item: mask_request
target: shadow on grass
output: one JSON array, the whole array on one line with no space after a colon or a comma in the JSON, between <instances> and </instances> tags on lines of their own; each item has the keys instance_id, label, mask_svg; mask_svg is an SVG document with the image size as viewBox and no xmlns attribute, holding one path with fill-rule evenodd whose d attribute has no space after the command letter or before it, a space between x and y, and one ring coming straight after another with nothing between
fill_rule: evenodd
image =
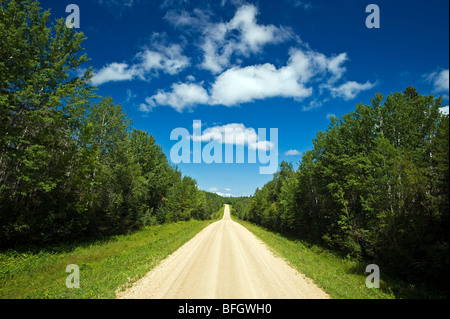
<instances>
[{"instance_id":1,"label":"shadow on grass","mask_svg":"<svg viewBox=\"0 0 450 319\"><path fill-rule=\"evenodd\" d=\"M81 234L77 237L57 241L41 242L22 243L15 246L0 247L0 254L4 253L13 252L17 254L27 253L28 254L36 254L41 252L62 254L63 253L70 253L76 249L89 247L93 245L98 245L113 241L119 236L131 235L151 226L146 226L141 228L125 231L121 231L99 234Z\"/></svg>"},{"instance_id":2,"label":"shadow on grass","mask_svg":"<svg viewBox=\"0 0 450 319\"><path fill-rule=\"evenodd\" d=\"M70 237L63 240L57 240L46 242L40 242L22 243L14 246L10 245L4 247L0 246L0 254L4 253L13 252L17 254L25 253L30 254L35 254L40 252L55 253L61 254L64 253L69 253L77 249L87 248L94 245L101 245L109 242L116 241L118 237L136 234L147 229L151 230L155 227L166 225L170 223L165 223L161 224L149 225L123 231L118 230L118 231L106 233L94 233L80 234L75 237ZM221 219L222 215L210 219L212 222Z\"/></svg>"},{"instance_id":3,"label":"shadow on grass","mask_svg":"<svg viewBox=\"0 0 450 319\"><path fill-rule=\"evenodd\" d=\"M394 294L396 299L445 299L449 298L449 290L446 291L434 286L418 280L403 278L389 270L385 265L379 264L380 272L380 289L383 291ZM372 263L368 261L356 261L354 265L349 270L351 273L360 274L366 273L366 266Z\"/></svg>"},{"instance_id":4,"label":"shadow on grass","mask_svg":"<svg viewBox=\"0 0 450 319\"><path fill-rule=\"evenodd\" d=\"M345 270L350 274L365 276L370 274L365 272L368 264L377 264L380 268L380 291L390 295L394 295L396 299L445 299L449 298L449 293L448 288L439 288L419 278L415 280L407 278L407 273L403 274L395 273L392 268L386 265L365 259L360 260L350 259L343 253L336 250L333 250L326 246L318 240L300 238L298 234L288 233L281 233L261 225L250 223L257 226L266 231L292 242L298 242L307 248L313 250L319 254L324 253L332 255L339 259L351 261L351 265ZM448 276L447 273L442 275ZM238 219L235 215L234 218Z\"/></svg>"}]
</instances>

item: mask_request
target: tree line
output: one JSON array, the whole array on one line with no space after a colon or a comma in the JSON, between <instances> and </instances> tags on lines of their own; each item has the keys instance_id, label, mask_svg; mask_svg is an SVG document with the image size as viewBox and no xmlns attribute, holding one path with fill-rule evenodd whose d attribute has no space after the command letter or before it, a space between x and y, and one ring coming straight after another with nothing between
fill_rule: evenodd
<instances>
[{"instance_id":1,"label":"tree line","mask_svg":"<svg viewBox=\"0 0 450 319\"><path fill-rule=\"evenodd\" d=\"M449 240L449 116L440 112L443 102L442 98L420 95L415 88L409 87L403 92L392 93L385 98L382 94L376 94L369 105L359 104L354 111L339 118L333 117L330 124L325 132L319 131L313 142L313 147L302 156L298 169L294 170L291 163L283 162L272 180L256 191L250 202L246 199L234 212L237 216L276 231L316 244L323 245L345 256L359 260L371 260L401 278L410 279L436 285L448 291Z\"/></svg>"},{"instance_id":2,"label":"tree line","mask_svg":"<svg viewBox=\"0 0 450 319\"><path fill-rule=\"evenodd\" d=\"M90 81L93 75L92 69L83 70L83 64L89 60L81 45L86 38L82 33L66 27L63 18L50 24L50 11L43 11L36 0L23 1L9 0L0 3L0 242L2 246L70 240L84 236L101 236L129 231L145 226L192 219L211 219L223 204L224 199L218 195L199 190L195 180L182 174L177 167L171 165L152 135L145 131L135 129L120 104L115 104L112 98L98 96Z\"/></svg>"}]
</instances>

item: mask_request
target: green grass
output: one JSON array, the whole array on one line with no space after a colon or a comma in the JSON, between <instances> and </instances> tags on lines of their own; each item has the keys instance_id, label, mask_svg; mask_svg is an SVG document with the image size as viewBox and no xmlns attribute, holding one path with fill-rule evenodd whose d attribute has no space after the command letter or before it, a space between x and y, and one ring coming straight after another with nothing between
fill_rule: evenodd
<instances>
[{"instance_id":1,"label":"green grass","mask_svg":"<svg viewBox=\"0 0 450 319\"><path fill-rule=\"evenodd\" d=\"M165 258L189 240L203 228L216 220L203 221L192 220L149 227L128 235L115 236L106 240L86 244L72 245L73 247L62 246L37 250L11 250L0 252L0 298L7 299L33 298L68 299L101 298L115 298L116 289L122 290L143 276ZM65 272L68 264L75 264L79 266L80 272L80 288L67 288L65 282L70 273Z\"/></svg>"},{"instance_id":2,"label":"green grass","mask_svg":"<svg viewBox=\"0 0 450 319\"><path fill-rule=\"evenodd\" d=\"M340 257L323 248L305 243L301 241L289 239L284 236L267 230L249 222L240 220L233 216L233 220L241 224L249 230L257 237L266 243L269 248L276 255L284 259L294 268L313 280L315 284L321 288L334 299L394 299L396 297L393 291L399 288L397 283L393 283L383 280L383 272L380 268L380 288L366 288L365 281L369 273L365 273L365 266L358 262Z\"/></svg>"},{"instance_id":3,"label":"green grass","mask_svg":"<svg viewBox=\"0 0 450 319\"><path fill-rule=\"evenodd\" d=\"M91 298L115 298L116 290L123 290L142 277L160 262L199 232L203 228L222 217L223 208L214 220L204 221L194 220L148 227L128 235L115 236L105 240L82 244L62 245L51 248L0 251L0 298L38 298L78 299ZM325 249L287 238L245 221L239 220L233 216L233 220L239 222L267 244L274 253L283 258L299 271L310 278L333 298L354 298L359 299L407 297L420 298L425 296L417 294L417 287L413 287L394 281L387 281L381 269L381 289L368 289L365 285L365 265L338 256ZM80 269L80 288L66 288L65 281L68 275L65 270L68 264L77 264Z\"/></svg>"}]
</instances>

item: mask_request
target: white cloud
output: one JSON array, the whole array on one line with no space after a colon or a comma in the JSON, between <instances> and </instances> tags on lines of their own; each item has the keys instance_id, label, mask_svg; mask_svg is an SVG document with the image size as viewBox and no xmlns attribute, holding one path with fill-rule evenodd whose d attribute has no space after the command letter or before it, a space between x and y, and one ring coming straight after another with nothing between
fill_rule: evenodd
<instances>
[{"instance_id":1,"label":"white cloud","mask_svg":"<svg viewBox=\"0 0 450 319\"><path fill-rule=\"evenodd\" d=\"M199 66L204 69L216 74L221 72L232 65L231 61L232 57L236 58L235 63L239 64L240 57L247 57L251 54L259 53L265 45L272 44L276 44L295 37L289 28L258 24L257 20L258 10L254 5L247 4L239 6L233 17L228 21L221 21L215 22L211 21L212 15L210 11L196 8L190 12L183 10L172 10L168 11L164 18L174 26L188 33L191 32L200 33L200 39L198 45L202 53L202 60Z\"/></svg>"},{"instance_id":2,"label":"white cloud","mask_svg":"<svg viewBox=\"0 0 450 319\"><path fill-rule=\"evenodd\" d=\"M190 82L194 82L195 81L195 77L192 75L188 75L186 78L186 80Z\"/></svg>"},{"instance_id":3,"label":"white cloud","mask_svg":"<svg viewBox=\"0 0 450 319\"><path fill-rule=\"evenodd\" d=\"M336 56L328 57L323 54L311 50L291 49L289 59L284 67L277 68L272 64L268 63L243 67L232 67L217 76L211 86L209 94L200 84L189 83L172 85L172 92L161 91L146 100L150 107L158 105L168 105L180 112L185 108L191 108L197 104L220 105L231 106L263 99L277 97L294 98L297 102L313 95L313 85L319 83L321 93L324 88L329 90L333 97L339 97L349 100L355 97L360 92L371 88L375 85L369 82L362 84L353 81L347 82L337 87L333 87L334 83L340 79L346 70L342 65L347 59L347 55L343 53ZM322 102L329 99L323 98L321 102L311 101L309 107L304 107L305 110L321 106Z\"/></svg>"},{"instance_id":4,"label":"white cloud","mask_svg":"<svg viewBox=\"0 0 450 319\"><path fill-rule=\"evenodd\" d=\"M196 84L193 76L186 77L186 83L173 84L170 89L162 90L147 98L145 103L141 105L141 110L147 112L157 105L169 105L180 113L186 108L191 109L198 104L233 106L243 103L275 97L291 98L300 101L310 97L315 93L314 101L309 101L309 106L303 106L303 111L319 107L331 98L354 99L361 91L368 90L376 85L370 82L362 83L351 81L339 84L347 70L344 65L348 60L347 53L342 53L331 56L309 49L307 45L302 45L302 48L291 48L286 66L278 67L271 63L252 65L241 67L241 58L260 52L265 45L279 43L296 37L289 29L272 25L257 24L258 9L252 5L243 5L237 9L234 16L228 21L211 22L212 14L206 10L195 9L191 12L170 10L164 18L176 27L181 28L186 32L200 32L200 41L193 44L199 47L203 56L199 67L210 71L217 76L205 87L202 82ZM161 69L170 74L176 73L190 65L190 60L183 56L179 46L171 46L172 50L155 47L159 50L147 52L142 58L148 69Z\"/></svg>"},{"instance_id":5,"label":"white cloud","mask_svg":"<svg viewBox=\"0 0 450 319\"><path fill-rule=\"evenodd\" d=\"M232 197L232 194L227 193L215 192L216 194L222 197Z\"/></svg>"},{"instance_id":6,"label":"white cloud","mask_svg":"<svg viewBox=\"0 0 450 319\"><path fill-rule=\"evenodd\" d=\"M125 63L116 63L114 62L104 67L93 77L91 81L93 85L100 85L107 82L116 81L123 81L130 80L139 75L139 71Z\"/></svg>"},{"instance_id":7,"label":"white cloud","mask_svg":"<svg viewBox=\"0 0 450 319\"><path fill-rule=\"evenodd\" d=\"M331 119L332 117L336 117L336 115L331 113L328 113L326 116L327 119Z\"/></svg>"},{"instance_id":8,"label":"white cloud","mask_svg":"<svg viewBox=\"0 0 450 319\"><path fill-rule=\"evenodd\" d=\"M298 74L294 73L290 68L276 69L272 64L259 65L242 68L233 68L226 71L218 77L212 87L212 104L220 104L230 106L241 103L250 102L256 99L261 99L280 96L283 97L292 97L300 99L310 96L312 94L312 90L304 87L304 85L298 82Z\"/></svg>"},{"instance_id":9,"label":"white cloud","mask_svg":"<svg viewBox=\"0 0 450 319\"><path fill-rule=\"evenodd\" d=\"M258 12L257 8L252 5L244 5L238 9L234 17L227 25L228 31L237 30L240 32L240 40L242 47L237 48L242 51L241 53L245 54L245 50L251 49L249 51L256 52L260 51L261 47L268 43L277 43L290 36L290 35L286 30L278 28L272 25L258 25L256 22L256 16Z\"/></svg>"},{"instance_id":10,"label":"white cloud","mask_svg":"<svg viewBox=\"0 0 450 319\"><path fill-rule=\"evenodd\" d=\"M350 100L354 98L362 91L368 90L374 87L376 85L375 84L368 81L367 82L363 84L353 81L349 81L337 87L331 87L330 90L333 97L340 97L344 99L345 100Z\"/></svg>"},{"instance_id":11,"label":"white cloud","mask_svg":"<svg viewBox=\"0 0 450 319\"><path fill-rule=\"evenodd\" d=\"M315 99L311 100L308 105L303 105L302 108L303 111L308 111L316 108L320 108L323 104L329 101L329 98L321 98L319 101L316 97Z\"/></svg>"},{"instance_id":12,"label":"white cloud","mask_svg":"<svg viewBox=\"0 0 450 319\"><path fill-rule=\"evenodd\" d=\"M170 106L179 112L181 112L186 108L188 108L198 104L207 104L209 100L208 94L205 89L201 86L197 84L191 83L176 83L172 85L170 92L160 91L154 95L145 99L146 103L141 105L140 110L146 112L151 111L152 108L157 105L168 105Z\"/></svg>"},{"instance_id":13,"label":"white cloud","mask_svg":"<svg viewBox=\"0 0 450 319\"><path fill-rule=\"evenodd\" d=\"M160 45L158 46L157 51L151 50L146 50L137 54L137 56L142 62L138 65L146 71L157 70L161 70L166 73L173 75L178 73L182 70L186 68L190 63L188 58L182 54L182 50L179 44L173 44L168 46Z\"/></svg>"},{"instance_id":14,"label":"white cloud","mask_svg":"<svg viewBox=\"0 0 450 319\"><path fill-rule=\"evenodd\" d=\"M147 113L151 112L155 105L152 105L148 103L141 103L139 106L139 111L146 113Z\"/></svg>"},{"instance_id":15,"label":"white cloud","mask_svg":"<svg viewBox=\"0 0 450 319\"><path fill-rule=\"evenodd\" d=\"M204 44L202 45L202 49L204 52L204 59L200 66L202 68L208 70L214 74L220 73L224 68L228 67L230 57L233 51L231 45L224 47L221 54L218 53L218 45L214 43L211 39L206 39Z\"/></svg>"},{"instance_id":16,"label":"white cloud","mask_svg":"<svg viewBox=\"0 0 450 319\"><path fill-rule=\"evenodd\" d=\"M274 44L282 42L293 37L292 31L283 27L277 27L273 25L261 25L257 23L256 17L258 14L258 9L253 5L242 5L236 12L233 18L226 22L211 22L211 16L207 11L196 9L191 13L184 11L169 11L164 18L177 28L184 27L183 31L194 30L201 33L200 47L203 54L203 59L200 65L201 68L208 70L214 74L219 73L230 66L232 57L247 56L260 52L263 47L268 44Z\"/></svg>"},{"instance_id":17,"label":"white cloud","mask_svg":"<svg viewBox=\"0 0 450 319\"><path fill-rule=\"evenodd\" d=\"M344 53L334 57L328 58L323 54L309 50L310 51L303 51L299 49L290 49L290 57L286 66L278 69L273 65L268 63L261 65L250 66L243 68L239 68L235 67L227 70L217 77L215 82L212 86L211 95L211 103L229 106L252 101L256 99L263 99L271 97L288 97L293 98L299 101L312 95L314 89L306 87L307 84L312 83L328 76L328 82L333 83L339 79L346 70L342 65L347 59L347 55ZM363 88L359 88L352 87L352 92L344 87L335 89L346 97L355 96Z\"/></svg>"},{"instance_id":18,"label":"white cloud","mask_svg":"<svg viewBox=\"0 0 450 319\"><path fill-rule=\"evenodd\" d=\"M288 156L292 156L301 155L301 151L300 153L298 150L292 149L293 150L289 150L284 153L284 155Z\"/></svg>"},{"instance_id":19,"label":"white cloud","mask_svg":"<svg viewBox=\"0 0 450 319\"><path fill-rule=\"evenodd\" d=\"M264 140L260 140L258 135L255 129L245 127L245 125L241 123L233 123L224 125L208 128L202 132L201 136L195 135L190 137L194 141L209 142L215 140L222 144L226 144L241 145L246 146L254 150L266 151L270 150L274 148L274 144L272 142Z\"/></svg>"},{"instance_id":20,"label":"white cloud","mask_svg":"<svg viewBox=\"0 0 450 319\"><path fill-rule=\"evenodd\" d=\"M449 105L445 106L439 109L442 114L447 115L449 114L449 106L447 106Z\"/></svg>"},{"instance_id":21,"label":"white cloud","mask_svg":"<svg viewBox=\"0 0 450 319\"><path fill-rule=\"evenodd\" d=\"M138 79L144 80L150 76L157 76L157 72L161 71L168 74L173 75L177 74L190 65L190 61L189 58L183 55L181 46L178 44L174 44L166 45L157 41L156 39L161 40L162 37L155 33L152 38L151 49L147 48L135 55L135 59L137 62L131 66L126 63L112 63L101 68L92 79L92 84L99 85L109 82L116 81L122 81Z\"/></svg>"},{"instance_id":22,"label":"white cloud","mask_svg":"<svg viewBox=\"0 0 450 319\"><path fill-rule=\"evenodd\" d=\"M130 89L127 89L126 92L126 101L128 102L137 97L137 95L133 93Z\"/></svg>"},{"instance_id":23,"label":"white cloud","mask_svg":"<svg viewBox=\"0 0 450 319\"><path fill-rule=\"evenodd\" d=\"M438 72L434 72L427 74L424 75L425 79L429 82L433 84L434 87L433 92L437 93L442 92L449 92L449 69L445 69Z\"/></svg>"},{"instance_id":24,"label":"white cloud","mask_svg":"<svg viewBox=\"0 0 450 319\"><path fill-rule=\"evenodd\" d=\"M193 128L196 129L201 128L202 125L200 121L195 122L193 124Z\"/></svg>"},{"instance_id":25,"label":"white cloud","mask_svg":"<svg viewBox=\"0 0 450 319\"><path fill-rule=\"evenodd\" d=\"M185 32L193 30L197 31L201 31L205 30L209 27L211 23L210 19L211 15L211 12L197 8L195 8L191 11L179 10L168 10L164 18L176 28L182 28Z\"/></svg>"},{"instance_id":26,"label":"white cloud","mask_svg":"<svg viewBox=\"0 0 450 319\"><path fill-rule=\"evenodd\" d=\"M225 188L224 190L228 193L225 193L219 192L219 188L215 187L211 187L210 189L209 187L209 191L214 193L220 196L225 197L232 197L232 194L228 192L230 192L233 190L229 188Z\"/></svg>"},{"instance_id":27,"label":"white cloud","mask_svg":"<svg viewBox=\"0 0 450 319\"><path fill-rule=\"evenodd\" d=\"M329 59L327 65L328 70L330 71L333 76L329 79L328 83L333 83L340 79L347 70L341 65L348 60L347 54L345 53L341 53L341 54Z\"/></svg>"}]
</instances>

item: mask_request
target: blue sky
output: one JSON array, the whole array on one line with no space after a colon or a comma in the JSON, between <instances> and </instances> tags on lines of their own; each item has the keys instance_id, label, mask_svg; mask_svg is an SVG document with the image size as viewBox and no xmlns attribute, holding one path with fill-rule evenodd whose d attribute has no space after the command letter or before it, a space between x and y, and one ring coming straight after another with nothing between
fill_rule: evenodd
<instances>
[{"instance_id":1,"label":"blue sky","mask_svg":"<svg viewBox=\"0 0 450 319\"><path fill-rule=\"evenodd\" d=\"M312 140L319 130L326 130L330 116L340 116L353 110L357 103L369 103L376 92L387 95L413 85L422 94L443 95L447 106L449 91L449 0L414 1L386 0L279 0L275 1L205 0L168 0L160 1L138 0L41 0L42 8L51 8L52 17L66 17L65 7L73 2L80 7L80 30L88 37L83 46L91 60L85 67L91 66L97 71L93 80L100 96L112 96L116 103L121 103L137 129L145 130L152 134L170 160L170 149L178 142L170 139L172 130L181 126L193 134L193 120L201 120L204 136L220 135L227 128L236 128L254 138L254 143L245 143L245 148L277 150L278 160L290 161L297 167L301 154L312 147ZM181 171L197 180L199 188L232 196L251 195L273 177L258 172L263 163L200 163L178 163ZM380 10L380 28L366 28L366 5L376 3ZM278 128L278 145L274 146L256 135L258 128Z\"/></svg>"}]
</instances>

